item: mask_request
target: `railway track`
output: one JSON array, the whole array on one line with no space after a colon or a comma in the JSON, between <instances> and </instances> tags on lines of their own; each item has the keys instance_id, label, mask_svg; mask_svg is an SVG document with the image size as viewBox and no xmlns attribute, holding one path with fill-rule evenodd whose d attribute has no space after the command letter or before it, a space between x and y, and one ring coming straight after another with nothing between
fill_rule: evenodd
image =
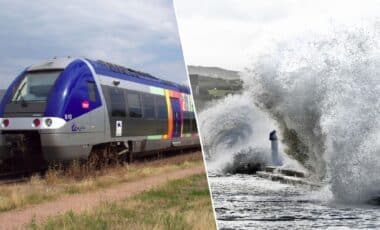
<instances>
[{"instance_id":1,"label":"railway track","mask_svg":"<svg viewBox=\"0 0 380 230\"><path fill-rule=\"evenodd\" d=\"M42 169L38 169L30 171L24 170L19 170L11 172L6 172L0 173L0 185L15 184L24 182L28 182L32 176L37 175L44 177L47 170L47 167ZM175 156L195 153L201 151L200 147L196 147L194 148L185 149L179 150L173 150L169 151L161 152L154 154L145 155L143 154L140 156L135 156L130 164L138 164L140 165L145 163L152 162L168 158ZM98 172L106 168L96 169ZM113 167L111 166L105 166L108 167Z\"/></svg>"}]
</instances>

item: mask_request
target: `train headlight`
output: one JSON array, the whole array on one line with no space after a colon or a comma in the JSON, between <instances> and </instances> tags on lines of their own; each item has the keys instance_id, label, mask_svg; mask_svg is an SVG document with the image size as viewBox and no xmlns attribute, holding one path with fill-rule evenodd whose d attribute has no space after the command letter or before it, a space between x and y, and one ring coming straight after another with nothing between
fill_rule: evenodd
<instances>
[{"instance_id":1,"label":"train headlight","mask_svg":"<svg viewBox=\"0 0 380 230\"><path fill-rule=\"evenodd\" d=\"M33 126L36 127L40 126L41 122L40 119L34 119L33 122Z\"/></svg>"},{"instance_id":2,"label":"train headlight","mask_svg":"<svg viewBox=\"0 0 380 230\"><path fill-rule=\"evenodd\" d=\"M45 123L47 127L50 127L51 126L53 121L51 121L53 120L49 118L45 120Z\"/></svg>"},{"instance_id":3,"label":"train headlight","mask_svg":"<svg viewBox=\"0 0 380 230\"><path fill-rule=\"evenodd\" d=\"M8 127L10 122L9 121L8 119L4 119L2 122L2 126L4 127Z\"/></svg>"}]
</instances>

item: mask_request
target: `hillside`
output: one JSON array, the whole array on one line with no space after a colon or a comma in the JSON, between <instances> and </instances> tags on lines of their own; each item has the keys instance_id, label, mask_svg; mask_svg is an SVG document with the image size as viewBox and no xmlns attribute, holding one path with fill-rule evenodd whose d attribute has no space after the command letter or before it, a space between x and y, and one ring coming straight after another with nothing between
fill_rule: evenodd
<instances>
[{"instance_id":1,"label":"hillside","mask_svg":"<svg viewBox=\"0 0 380 230\"><path fill-rule=\"evenodd\" d=\"M217 67L191 66L188 66L189 73L191 84L192 90L197 111L200 111L207 107L208 104L215 100L220 99L228 95L240 93L242 86L242 82L240 79L239 72L220 68Z\"/></svg>"},{"instance_id":2,"label":"hillside","mask_svg":"<svg viewBox=\"0 0 380 230\"><path fill-rule=\"evenodd\" d=\"M236 80L240 79L239 72L225 69L218 67L197 66L191 66L191 64L188 68L189 74L195 75L205 76L213 78L219 78L227 80Z\"/></svg>"}]
</instances>

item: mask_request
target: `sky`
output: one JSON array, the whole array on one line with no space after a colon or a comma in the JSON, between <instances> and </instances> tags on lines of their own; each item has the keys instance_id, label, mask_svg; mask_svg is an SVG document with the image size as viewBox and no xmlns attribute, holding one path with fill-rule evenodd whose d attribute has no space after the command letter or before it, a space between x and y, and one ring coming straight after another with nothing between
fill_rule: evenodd
<instances>
[{"instance_id":1,"label":"sky","mask_svg":"<svg viewBox=\"0 0 380 230\"><path fill-rule=\"evenodd\" d=\"M192 65L215 66L239 71L248 66L254 53L266 48L271 43L291 39L298 39L302 36L327 33L334 28L356 26L372 21L379 24L380 0L372 0L353 1L347 0L279 0L200 0L175 0L174 2L186 63Z\"/></svg>"},{"instance_id":2,"label":"sky","mask_svg":"<svg viewBox=\"0 0 380 230\"><path fill-rule=\"evenodd\" d=\"M46 0L24 1L0 0L0 50L1 54L0 61L0 88L5 88L26 67L54 57L84 57L92 59L99 59L139 70L167 80L187 84L187 75L184 62L172 0L114 0L50 1Z\"/></svg>"}]
</instances>

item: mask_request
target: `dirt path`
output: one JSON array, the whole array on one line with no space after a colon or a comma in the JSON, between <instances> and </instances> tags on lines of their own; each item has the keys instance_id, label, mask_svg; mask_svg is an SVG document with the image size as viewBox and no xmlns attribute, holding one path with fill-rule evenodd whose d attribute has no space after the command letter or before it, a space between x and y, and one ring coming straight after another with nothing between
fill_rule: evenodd
<instances>
[{"instance_id":1,"label":"dirt path","mask_svg":"<svg viewBox=\"0 0 380 230\"><path fill-rule=\"evenodd\" d=\"M138 181L124 183L114 187L84 194L79 194L62 197L61 199L54 201L33 206L25 209L6 212L0 214L0 229L22 229L25 225L31 223L33 216L37 222L44 221L49 217L61 214L71 210L75 212L81 212L95 207L102 202L107 201L111 202L125 199L131 196L164 184L171 180L180 179L189 176L205 172L203 166L199 166L194 168L182 169L177 171L165 173L144 178Z\"/></svg>"}]
</instances>

